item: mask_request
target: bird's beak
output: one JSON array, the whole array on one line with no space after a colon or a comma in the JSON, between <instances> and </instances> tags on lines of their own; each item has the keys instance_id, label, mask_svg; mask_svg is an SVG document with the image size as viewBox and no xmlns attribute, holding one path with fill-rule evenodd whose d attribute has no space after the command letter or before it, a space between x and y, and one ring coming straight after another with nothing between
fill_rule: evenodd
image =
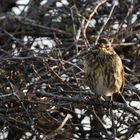
<instances>
[{"instance_id":1,"label":"bird's beak","mask_svg":"<svg viewBox=\"0 0 140 140\"><path fill-rule=\"evenodd\" d=\"M106 47L107 49L106 45L102 44L99 46L100 51L104 51L102 52L106 51Z\"/></svg>"},{"instance_id":2,"label":"bird's beak","mask_svg":"<svg viewBox=\"0 0 140 140\"><path fill-rule=\"evenodd\" d=\"M102 44L98 47L102 49L106 48L106 45Z\"/></svg>"}]
</instances>

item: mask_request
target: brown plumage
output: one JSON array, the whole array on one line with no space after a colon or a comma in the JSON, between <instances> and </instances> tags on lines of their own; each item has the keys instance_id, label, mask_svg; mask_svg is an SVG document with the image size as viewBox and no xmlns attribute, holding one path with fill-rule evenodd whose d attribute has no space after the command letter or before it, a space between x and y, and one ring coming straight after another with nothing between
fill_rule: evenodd
<instances>
[{"instance_id":1,"label":"brown plumage","mask_svg":"<svg viewBox=\"0 0 140 140\"><path fill-rule=\"evenodd\" d=\"M92 50L88 52L85 56L85 73L87 85L89 86L91 90L96 91L94 92L100 96L108 97L109 96L113 97L111 96L114 94L113 100L121 102L124 102L121 96L120 95L122 92L124 85L124 71L122 62L120 57L119 57L111 46L111 43L105 38L103 38L98 41L98 47L96 50Z\"/></svg>"}]
</instances>

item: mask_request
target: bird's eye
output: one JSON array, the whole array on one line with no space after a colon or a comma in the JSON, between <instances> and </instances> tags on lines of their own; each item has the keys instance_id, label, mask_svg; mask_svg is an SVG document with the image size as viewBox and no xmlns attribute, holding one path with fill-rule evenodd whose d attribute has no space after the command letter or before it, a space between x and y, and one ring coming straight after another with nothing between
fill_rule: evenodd
<instances>
[{"instance_id":1,"label":"bird's eye","mask_svg":"<svg viewBox=\"0 0 140 140\"><path fill-rule=\"evenodd\" d=\"M109 48L109 45L106 45L106 48Z\"/></svg>"}]
</instances>

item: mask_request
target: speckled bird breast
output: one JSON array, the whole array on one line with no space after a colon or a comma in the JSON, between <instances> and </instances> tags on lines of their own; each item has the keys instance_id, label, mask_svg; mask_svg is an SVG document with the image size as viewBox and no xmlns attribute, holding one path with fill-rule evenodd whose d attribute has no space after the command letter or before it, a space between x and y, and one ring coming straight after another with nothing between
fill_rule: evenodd
<instances>
[{"instance_id":1,"label":"speckled bird breast","mask_svg":"<svg viewBox=\"0 0 140 140\"><path fill-rule=\"evenodd\" d=\"M90 89L94 91L98 94L104 96L111 96L113 93L120 92L124 82L124 74L123 69L122 62L120 58L117 54L111 55L104 55L106 56L100 55L100 57L97 53L99 52L95 52L95 53L88 55L85 58L85 70L86 82Z\"/></svg>"}]
</instances>

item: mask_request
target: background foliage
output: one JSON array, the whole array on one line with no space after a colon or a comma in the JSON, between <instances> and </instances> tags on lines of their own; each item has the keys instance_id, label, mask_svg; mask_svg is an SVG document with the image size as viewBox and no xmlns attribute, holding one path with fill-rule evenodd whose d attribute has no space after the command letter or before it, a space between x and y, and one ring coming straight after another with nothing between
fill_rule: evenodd
<instances>
[{"instance_id":1,"label":"background foliage","mask_svg":"<svg viewBox=\"0 0 140 140\"><path fill-rule=\"evenodd\" d=\"M73 139L85 140L86 139L114 139L114 137L121 139L135 138L139 137L140 113L138 103L140 106L140 91L137 87L140 82L140 4L139 0L63 0L28 0L26 4L19 0L1 0L0 9L0 121L1 137L11 140L28 139L41 139L45 140L50 139L56 140ZM108 36L112 41L113 46L122 59L125 69L126 84L124 91L124 96L128 102L128 105L113 103L114 118L111 117L109 104L105 102L99 103L94 100L94 95L85 84L84 77L83 62L82 55L97 42L98 38ZM98 113L93 109L98 107L101 103L104 110L104 120L98 117ZM96 127L96 121L100 122L100 127ZM114 127L112 122L115 122Z\"/></svg>"}]
</instances>

